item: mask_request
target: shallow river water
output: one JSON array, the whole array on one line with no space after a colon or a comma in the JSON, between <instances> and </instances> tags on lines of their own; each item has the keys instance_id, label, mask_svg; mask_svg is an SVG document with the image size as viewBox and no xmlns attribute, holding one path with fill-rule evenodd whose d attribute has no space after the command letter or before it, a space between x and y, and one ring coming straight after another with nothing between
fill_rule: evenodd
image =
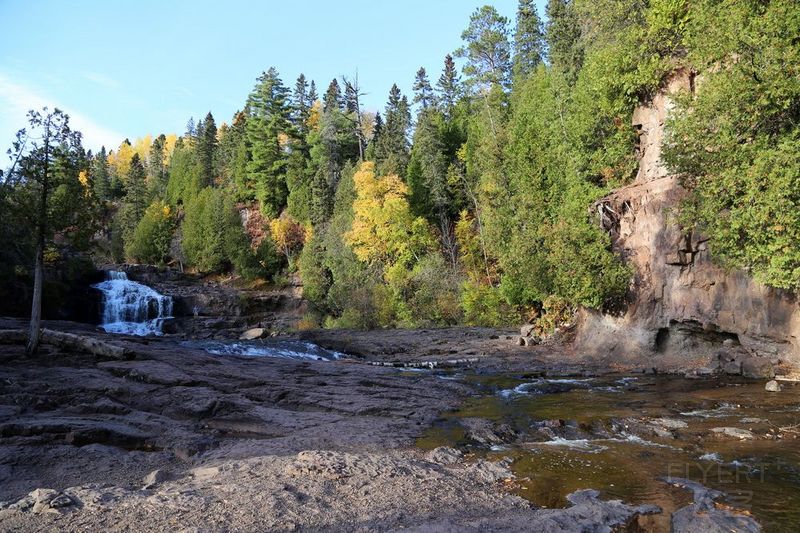
<instances>
[{"instance_id":1,"label":"shallow river water","mask_svg":"<svg viewBox=\"0 0 800 533\"><path fill-rule=\"evenodd\" d=\"M649 520L654 529L668 529L669 513L691 501L691 494L662 482L665 477L689 478L728 494L724 504L749 512L769 531L798 531L800 524L800 427L792 427L800 424L800 387L785 386L780 393L765 392L763 382L696 380L656 376L593 378L520 379L515 377L462 375L459 379L477 383L485 393L466 402L460 410L447 414L418 441L419 447L456 446L479 457L513 457L512 469L517 478L511 490L543 507L566 507L565 495L579 489L595 488L606 498L618 498L631 503L651 503L661 506L665 513ZM477 445L458 420L476 417L508 425L518 433L511 443ZM748 430L754 438L722 435L711 430L724 427Z\"/></svg>"}]
</instances>

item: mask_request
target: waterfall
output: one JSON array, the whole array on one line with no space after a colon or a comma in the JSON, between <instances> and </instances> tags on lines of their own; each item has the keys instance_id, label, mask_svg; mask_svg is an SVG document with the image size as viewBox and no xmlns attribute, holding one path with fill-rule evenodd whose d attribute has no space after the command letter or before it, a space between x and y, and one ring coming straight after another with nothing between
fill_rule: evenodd
<instances>
[{"instance_id":1,"label":"waterfall","mask_svg":"<svg viewBox=\"0 0 800 533\"><path fill-rule=\"evenodd\" d=\"M106 332L145 336L150 334L161 335L163 322L167 318L171 318L173 305L172 297L160 294L148 286L129 280L126 273L117 271L107 271L106 280L92 286L103 292L103 313L101 326Z\"/></svg>"}]
</instances>

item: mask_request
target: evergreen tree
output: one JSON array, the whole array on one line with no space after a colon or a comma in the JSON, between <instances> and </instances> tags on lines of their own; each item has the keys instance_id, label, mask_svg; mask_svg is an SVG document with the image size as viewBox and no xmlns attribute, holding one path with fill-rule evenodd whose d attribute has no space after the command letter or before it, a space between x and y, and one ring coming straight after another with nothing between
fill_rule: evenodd
<instances>
[{"instance_id":1,"label":"evergreen tree","mask_svg":"<svg viewBox=\"0 0 800 533\"><path fill-rule=\"evenodd\" d=\"M461 35L466 44L455 52L458 57L466 58L467 62L463 70L468 77L468 84L478 88L497 85L504 88L508 86L511 67L511 56L509 38L508 19L500 15L493 6L483 6L471 14L469 26Z\"/></svg>"},{"instance_id":2,"label":"evergreen tree","mask_svg":"<svg viewBox=\"0 0 800 533\"><path fill-rule=\"evenodd\" d=\"M547 23L545 32L548 49L550 64L556 71L562 74L569 85L573 85L583 64L584 51L580 41L581 33L580 27L573 0L548 0L546 7Z\"/></svg>"},{"instance_id":3,"label":"evergreen tree","mask_svg":"<svg viewBox=\"0 0 800 533\"><path fill-rule=\"evenodd\" d=\"M394 174L405 175L406 166L408 162L409 150L408 133L411 123L409 105L406 97L402 95L400 90L395 83L390 91L385 113L386 121L376 142L375 157L378 173L382 175Z\"/></svg>"},{"instance_id":4,"label":"evergreen tree","mask_svg":"<svg viewBox=\"0 0 800 533\"><path fill-rule=\"evenodd\" d=\"M162 198L166 187L167 175L165 160L166 136L161 133L153 142L150 148L148 160L148 176L150 181L149 186L151 198Z\"/></svg>"},{"instance_id":5,"label":"evergreen tree","mask_svg":"<svg viewBox=\"0 0 800 533\"><path fill-rule=\"evenodd\" d=\"M447 117L451 117L459 95L459 85L460 81L453 58L449 53L445 58L443 71L438 81L437 86L439 93L439 98L444 112Z\"/></svg>"},{"instance_id":6,"label":"evergreen tree","mask_svg":"<svg viewBox=\"0 0 800 533\"><path fill-rule=\"evenodd\" d=\"M342 109L342 99L341 90L338 81L334 78L330 83L326 92L323 98L323 112L327 113L335 109Z\"/></svg>"},{"instance_id":7,"label":"evergreen tree","mask_svg":"<svg viewBox=\"0 0 800 533\"><path fill-rule=\"evenodd\" d=\"M258 78L256 86L248 98L248 107L250 114L246 123L246 130L251 159L247 164L248 179L252 182L255 196L259 201L265 216L270 217L277 216L285 205L288 192L285 177L287 155L281 144L281 138L285 136L290 127L290 109L288 101L289 90L284 86L275 68L272 67Z\"/></svg>"},{"instance_id":8,"label":"evergreen tree","mask_svg":"<svg viewBox=\"0 0 800 533\"><path fill-rule=\"evenodd\" d=\"M68 116L59 110L48 112L46 107L42 114L33 110L28 113L29 127L18 132L9 154L14 162L7 175L0 176L4 200L8 199L11 209L17 216L17 222L26 226L35 250L32 258L34 279L28 341L26 347L26 355L31 356L37 353L41 336L42 298L44 287L44 271L45 249L56 232L67 232L70 227L77 225L84 230L91 230L91 226L77 217L81 204L86 205L85 198L86 189L80 179L80 170L85 167L85 154L81 145L81 134L70 129ZM4 190L9 186L13 188L9 191ZM3 233L11 230L4 227ZM4 212L7 205L2 205Z\"/></svg>"},{"instance_id":9,"label":"evergreen tree","mask_svg":"<svg viewBox=\"0 0 800 533\"><path fill-rule=\"evenodd\" d=\"M305 140L304 138L307 134L307 124L313 102L310 98L309 89L305 76L301 73L296 81L293 94L292 107L292 117L294 126L297 131L298 138Z\"/></svg>"},{"instance_id":10,"label":"evergreen tree","mask_svg":"<svg viewBox=\"0 0 800 533\"><path fill-rule=\"evenodd\" d=\"M318 100L318 96L316 88L315 82L313 79L310 83L308 95L308 100L310 104L311 105L312 105Z\"/></svg>"},{"instance_id":11,"label":"evergreen tree","mask_svg":"<svg viewBox=\"0 0 800 533\"><path fill-rule=\"evenodd\" d=\"M416 74L413 86L414 96L413 103L415 104L419 103L423 109L436 104L432 88L428 79L426 71L424 67L420 67Z\"/></svg>"},{"instance_id":12,"label":"evergreen tree","mask_svg":"<svg viewBox=\"0 0 800 533\"><path fill-rule=\"evenodd\" d=\"M110 186L108 162L105 146L102 146L100 150L94 157L92 164L92 172L94 191L96 197L100 200L108 200L110 196Z\"/></svg>"},{"instance_id":13,"label":"evergreen tree","mask_svg":"<svg viewBox=\"0 0 800 533\"><path fill-rule=\"evenodd\" d=\"M198 159L202 174L201 182L205 187L213 184L216 178L215 163L218 148L217 129L213 115L209 112L198 128L198 135L196 149Z\"/></svg>"},{"instance_id":14,"label":"evergreen tree","mask_svg":"<svg viewBox=\"0 0 800 533\"><path fill-rule=\"evenodd\" d=\"M513 74L514 80L523 80L529 77L542 62L544 54L544 36L542 24L537 12L536 6L533 0L519 0L516 25L514 36Z\"/></svg>"}]
</instances>

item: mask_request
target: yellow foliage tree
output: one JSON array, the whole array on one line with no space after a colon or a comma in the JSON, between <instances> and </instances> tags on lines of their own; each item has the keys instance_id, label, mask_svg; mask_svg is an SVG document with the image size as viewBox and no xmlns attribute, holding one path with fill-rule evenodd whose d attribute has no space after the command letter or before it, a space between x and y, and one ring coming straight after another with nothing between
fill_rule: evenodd
<instances>
[{"instance_id":1,"label":"yellow foliage tree","mask_svg":"<svg viewBox=\"0 0 800 533\"><path fill-rule=\"evenodd\" d=\"M164 164L168 166L177 141L177 135L173 133L165 135L164 152Z\"/></svg>"},{"instance_id":2,"label":"yellow foliage tree","mask_svg":"<svg viewBox=\"0 0 800 533\"><path fill-rule=\"evenodd\" d=\"M357 195L353 205L354 218L350 232L345 233L345 241L361 261L371 264L381 264L384 268L384 277L391 283L401 280L415 262L427 252L435 248L435 242L430 228L423 218L413 216L408 201L408 189L405 183L396 175L376 177L374 163L369 161L361 164L353 179Z\"/></svg>"},{"instance_id":3,"label":"yellow foliage tree","mask_svg":"<svg viewBox=\"0 0 800 533\"><path fill-rule=\"evenodd\" d=\"M138 154L142 162L146 167L149 160L150 150L152 143L152 135L148 134L143 137L137 138L133 144L133 148L134 152Z\"/></svg>"},{"instance_id":4,"label":"yellow foliage tree","mask_svg":"<svg viewBox=\"0 0 800 533\"><path fill-rule=\"evenodd\" d=\"M292 254L297 250L302 247L305 241L305 227L285 213L278 218L273 219L269 223L270 234L276 246L286 257L288 262Z\"/></svg>"},{"instance_id":5,"label":"yellow foliage tree","mask_svg":"<svg viewBox=\"0 0 800 533\"><path fill-rule=\"evenodd\" d=\"M135 151L132 145L127 140L122 142L116 151L112 151L108 156L108 162L110 173L119 177L124 183L127 179L128 174L129 174L131 161Z\"/></svg>"},{"instance_id":6,"label":"yellow foliage tree","mask_svg":"<svg viewBox=\"0 0 800 533\"><path fill-rule=\"evenodd\" d=\"M312 103L307 121L307 125L309 132L319 127L319 124L322 111L322 106L321 101L317 100Z\"/></svg>"}]
</instances>

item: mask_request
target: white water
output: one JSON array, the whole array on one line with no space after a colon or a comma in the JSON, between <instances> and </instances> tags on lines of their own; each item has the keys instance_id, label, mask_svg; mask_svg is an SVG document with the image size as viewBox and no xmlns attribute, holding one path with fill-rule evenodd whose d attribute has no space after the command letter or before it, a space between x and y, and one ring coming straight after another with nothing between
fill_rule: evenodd
<instances>
[{"instance_id":1,"label":"white water","mask_svg":"<svg viewBox=\"0 0 800 533\"><path fill-rule=\"evenodd\" d=\"M341 353L325 349L312 343L295 340L271 340L243 341L230 342L222 341L185 341L180 344L184 346L202 349L214 355L228 355L258 357L272 357L294 359L320 360L327 361L339 359L345 357Z\"/></svg>"},{"instance_id":2,"label":"white water","mask_svg":"<svg viewBox=\"0 0 800 533\"><path fill-rule=\"evenodd\" d=\"M107 280L92 286L103 292L103 318L101 326L107 332L144 336L149 335L161 335L164 319L171 318L173 305L172 297L160 294L148 286L129 280L125 272L107 271Z\"/></svg>"}]
</instances>

